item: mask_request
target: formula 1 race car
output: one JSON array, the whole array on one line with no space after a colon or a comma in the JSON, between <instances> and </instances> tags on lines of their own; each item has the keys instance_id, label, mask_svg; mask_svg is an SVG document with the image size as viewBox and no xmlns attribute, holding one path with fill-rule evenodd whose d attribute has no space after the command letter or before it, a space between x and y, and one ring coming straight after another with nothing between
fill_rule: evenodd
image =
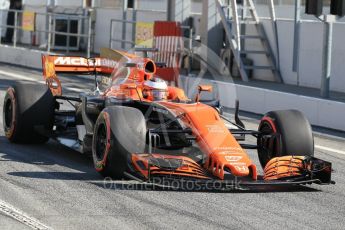
<instances>
[{"instance_id":1,"label":"formula 1 race car","mask_svg":"<svg viewBox=\"0 0 345 230\"><path fill-rule=\"evenodd\" d=\"M10 87L5 97L3 114L5 135L12 143L45 143L50 138L81 152L92 154L95 168L103 177L135 179L142 182L151 182L163 184L167 181L194 182L203 183L216 182L225 188L235 180L240 180L242 185L263 185L326 184L334 183L331 179L332 166L330 162L323 161L314 157L314 144L312 130L310 124L301 112L294 110L275 111L267 113L261 120L258 130L247 130L238 115L239 107L237 102L233 121L223 116L219 101L202 102L200 94L212 91L212 85L199 85L196 97L192 99L188 98L183 89L175 86L168 86L167 82L155 75L156 68L164 68L164 63L156 63L150 59L119 51L103 49L100 58L89 59L78 57L42 56L43 74L47 85L17 84ZM96 80L96 90L91 93L84 92L77 96L62 95L62 85L56 73L89 74L102 75L101 80ZM257 149L259 160L263 169L263 175L258 175L257 168L244 149ZM247 134L257 138L257 144L253 145L244 143ZM74 109L64 110L60 108L61 100L73 105Z\"/></svg>"}]
</instances>

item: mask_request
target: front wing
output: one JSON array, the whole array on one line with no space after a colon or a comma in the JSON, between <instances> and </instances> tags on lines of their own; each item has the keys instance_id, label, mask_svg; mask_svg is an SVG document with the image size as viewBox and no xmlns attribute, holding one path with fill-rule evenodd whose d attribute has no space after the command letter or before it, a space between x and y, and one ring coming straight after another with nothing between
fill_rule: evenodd
<instances>
[{"instance_id":1,"label":"front wing","mask_svg":"<svg viewBox=\"0 0 345 230\"><path fill-rule=\"evenodd\" d=\"M299 156L292 156L278 157L271 160L264 169L264 175L255 180L250 177L236 177L228 173L222 181L212 174L213 173L205 169L199 164L187 157L183 156L174 156L158 154L133 154L131 161L130 172L125 174L127 177L141 182L150 184L155 187L170 189L205 190L213 189L228 190L246 190L251 188L279 186L306 185L315 183L321 185L332 184L336 183L331 180L332 166L330 162L324 161L313 157Z\"/></svg>"}]
</instances>

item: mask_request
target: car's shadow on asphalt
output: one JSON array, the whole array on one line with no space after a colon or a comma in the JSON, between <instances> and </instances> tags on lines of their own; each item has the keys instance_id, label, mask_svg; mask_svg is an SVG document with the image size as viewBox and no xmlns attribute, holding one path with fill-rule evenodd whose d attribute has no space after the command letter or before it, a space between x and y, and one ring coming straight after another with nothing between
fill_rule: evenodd
<instances>
[{"instance_id":1,"label":"car's shadow on asphalt","mask_svg":"<svg viewBox=\"0 0 345 230\"><path fill-rule=\"evenodd\" d=\"M22 171L18 170L6 173L9 175L20 177L42 179L65 180L100 181L103 179L94 169L92 160L90 156L86 156L59 144L54 141L50 141L46 144L40 145L30 145L13 144L8 141L4 136L0 136L0 162L9 161L35 165L42 169L39 171L27 171L28 167L24 167Z\"/></svg>"},{"instance_id":2,"label":"car's shadow on asphalt","mask_svg":"<svg viewBox=\"0 0 345 230\"><path fill-rule=\"evenodd\" d=\"M218 187L212 187L205 188L201 186L194 187L190 185L178 186L174 185L164 187L157 184L142 183L131 180L114 181L105 179L95 171L92 160L90 156L86 156L59 144L55 141L51 141L43 145L22 145L10 143L4 136L0 136L0 162L7 161L12 161L21 163L37 165L42 170L38 171L28 171L27 169L22 171L18 170L7 173L8 175L18 177L48 180L68 180L85 181L103 189L116 191L120 190L135 191L146 191L189 192L227 193L265 193L288 192L318 192L321 190L306 186L257 186L249 188L245 186L226 188L228 189L221 189Z\"/></svg>"}]
</instances>

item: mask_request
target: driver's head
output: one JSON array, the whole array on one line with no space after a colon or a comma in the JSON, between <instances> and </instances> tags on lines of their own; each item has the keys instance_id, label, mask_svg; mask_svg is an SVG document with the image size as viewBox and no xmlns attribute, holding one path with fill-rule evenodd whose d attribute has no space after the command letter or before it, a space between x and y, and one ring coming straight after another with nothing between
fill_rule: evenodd
<instances>
[{"instance_id":1,"label":"driver's head","mask_svg":"<svg viewBox=\"0 0 345 230\"><path fill-rule=\"evenodd\" d=\"M152 78L144 82L143 93L144 98L155 101L164 100L166 100L167 99L168 89L167 83L163 80L159 78Z\"/></svg>"}]
</instances>

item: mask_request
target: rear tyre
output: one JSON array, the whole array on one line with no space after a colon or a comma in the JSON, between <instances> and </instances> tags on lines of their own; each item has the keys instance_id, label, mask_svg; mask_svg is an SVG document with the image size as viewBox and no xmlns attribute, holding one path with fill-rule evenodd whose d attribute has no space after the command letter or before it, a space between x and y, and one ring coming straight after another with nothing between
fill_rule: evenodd
<instances>
[{"instance_id":1,"label":"rear tyre","mask_svg":"<svg viewBox=\"0 0 345 230\"><path fill-rule=\"evenodd\" d=\"M145 151L146 131L146 122L144 116L138 109L120 106L112 106L104 109L100 114L95 125L92 146L92 154L95 168L103 177L110 177L114 179L120 179L124 177L124 173L127 169L131 154L136 153L142 153Z\"/></svg>"},{"instance_id":2,"label":"rear tyre","mask_svg":"<svg viewBox=\"0 0 345 230\"><path fill-rule=\"evenodd\" d=\"M55 100L50 90L44 85L27 83L23 84L18 83L13 86L8 88L4 101L3 114L3 123L5 134L9 141L16 143L28 143L33 144L44 143L49 140L48 134L52 130L54 119Z\"/></svg>"},{"instance_id":3,"label":"rear tyre","mask_svg":"<svg viewBox=\"0 0 345 230\"><path fill-rule=\"evenodd\" d=\"M273 111L266 114L262 119L259 126L259 130L262 134L262 136L258 138L257 142L258 148L258 154L261 165L264 168L270 159L276 157L293 155L298 156L314 156L314 141L311 126L306 118L300 111L294 110L282 110L280 111Z\"/></svg>"}]
</instances>

